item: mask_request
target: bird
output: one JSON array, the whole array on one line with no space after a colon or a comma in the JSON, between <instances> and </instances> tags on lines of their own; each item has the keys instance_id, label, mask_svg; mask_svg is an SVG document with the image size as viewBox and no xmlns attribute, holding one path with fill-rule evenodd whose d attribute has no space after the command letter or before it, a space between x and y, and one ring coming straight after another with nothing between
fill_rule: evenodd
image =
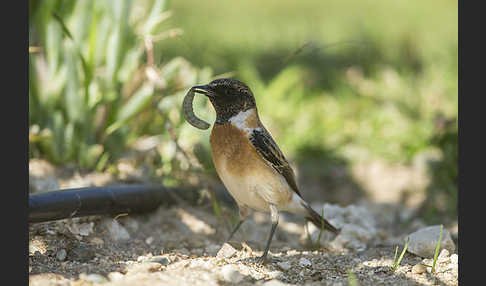
<instances>
[{"instance_id":1,"label":"bird","mask_svg":"<svg viewBox=\"0 0 486 286\"><path fill-rule=\"evenodd\" d=\"M216 117L210 136L210 147L212 159L217 173L223 184L235 200L239 210L239 221L231 232L227 241L231 239L246 219L250 209L263 212L270 213L271 223L270 233L263 254L259 259L264 262L268 261L267 256L273 237L279 221L279 212L284 211L302 216L319 228L338 234L340 231L310 207L309 203L304 200L301 192L296 182L294 171L275 141L260 120L253 91L244 83L234 78L218 78L205 85L193 86L190 91L205 95L210 101L216 112Z\"/></svg>"}]
</instances>

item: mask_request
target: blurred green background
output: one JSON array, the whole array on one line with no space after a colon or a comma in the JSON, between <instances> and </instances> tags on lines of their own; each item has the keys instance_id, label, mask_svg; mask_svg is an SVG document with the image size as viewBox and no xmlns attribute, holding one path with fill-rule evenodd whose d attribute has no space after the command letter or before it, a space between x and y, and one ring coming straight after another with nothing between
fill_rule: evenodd
<instances>
[{"instance_id":1,"label":"blurred green background","mask_svg":"<svg viewBox=\"0 0 486 286\"><path fill-rule=\"evenodd\" d=\"M69 165L85 171L117 172L117 161L146 139L155 139L155 151L146 155L141 163L148 165L152 179L170 185L187 184L189 174L202 178L217 178L211 162L208 138L210 131L197 130L185 122L181 112L182 98L189 87L220 77L235 77L247 83L254 92L262 120L295 168L310 197L328 193L328 201L342 204L354 202L361 197L373 198L374 187L356 178L357 166L372 166L376 161L385 166L413 169L418 158L425 158L427 182L422 188L411 184L400 187L404 194L422 192L422 199L413 205L428 222L435 222L457 218L457 50L457 1L366 1L360 0L286 1L168 1L146 0L122 1L92 1L30 0L29 16L29 158L42 158L58 165ZM205 98L195 97L195 112L208 121L216 117ZM392 180L395 174L374 172L371 181Z\"/></svg>"}]
</instances>

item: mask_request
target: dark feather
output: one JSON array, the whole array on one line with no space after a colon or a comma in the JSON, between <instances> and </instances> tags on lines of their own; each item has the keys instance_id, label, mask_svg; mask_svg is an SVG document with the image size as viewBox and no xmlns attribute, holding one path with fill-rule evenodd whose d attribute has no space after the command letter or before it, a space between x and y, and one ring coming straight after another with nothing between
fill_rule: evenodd
<instances>
[{"instance_id":1,"label":"dark feather","mask_svg":"<svg viewBox=\"0 0 486 286\"><path fill-rule=\"evenodd\" d=\"M307 209L309 216L307 216L307 219L313 223L317 228L322 229L333 232L334 234L338 234L340 233L340 229L338 229L325 219L319 214L315 211L306 203L302 203L302 207L303 206Z\"/></svg>"},{"instance_id":2,"label":"dark feather","mask_svg":"<svg viewBox=\"0 0 486 286\"><path fill-rule=\"evenodd\" d=\"M252 144L260 155L264 158L266 162L285 178L290 187L300 196L302 196L297 186L294 173L288 162L280 150L278 146L269 133L263 126L260 126L260 130L256 129L250 134L249 138Z\"/></svg>"}]
</instances>

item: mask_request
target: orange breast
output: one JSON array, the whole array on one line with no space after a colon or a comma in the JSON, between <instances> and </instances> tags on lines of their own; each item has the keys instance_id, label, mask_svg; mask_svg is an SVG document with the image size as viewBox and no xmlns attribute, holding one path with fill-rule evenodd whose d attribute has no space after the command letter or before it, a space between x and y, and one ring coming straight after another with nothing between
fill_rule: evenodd
<instances>
[{"instance_id":1,"label":"orange breast","mask_svg":"<svg viewBox=\"0 0 486 286\"><path fill-rule=\"evenodd\" d=\"M245 132L239 129L230 123L224 124L215 124L211 133L210 139L212 158L218 172L224 163L226 170L234 174L238 174L244 176L250 171L253 163L258 163L262 160L251 144Z\"/></svg>"}]
</instances>

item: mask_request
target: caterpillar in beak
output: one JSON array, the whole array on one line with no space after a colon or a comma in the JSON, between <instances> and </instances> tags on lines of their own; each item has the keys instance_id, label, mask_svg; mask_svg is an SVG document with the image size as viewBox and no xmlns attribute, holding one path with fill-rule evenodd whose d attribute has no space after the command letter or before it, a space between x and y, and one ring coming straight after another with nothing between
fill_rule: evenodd
<instances>
[{"instance_id":1,"label":"caterpillar in beak","mask_svg":"<svg viewBox=\"0 0 486 286\"><path fill-rule=\"evenodd\" d=\"M184 116L187 122L188 122L193 126L199 129L205 130L209 128L210 124L198 118L195 114L193 110L193 104L195 93L195 89L193 86L187 93L184 98L183 103L183 110Z\"/></svg>"}]
</instances>

